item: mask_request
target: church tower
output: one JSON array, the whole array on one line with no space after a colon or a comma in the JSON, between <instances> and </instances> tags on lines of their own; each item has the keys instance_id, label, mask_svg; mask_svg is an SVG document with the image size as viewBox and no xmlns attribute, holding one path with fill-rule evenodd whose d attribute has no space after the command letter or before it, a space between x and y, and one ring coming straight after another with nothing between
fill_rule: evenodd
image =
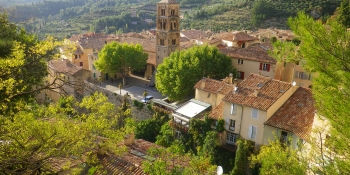
<instances>
[{"instance_id":1,"label":"church tower","mask_svg":"<svg viewBox=\"0 0 350 175\"><path fill-rule=\"evenodd\" d=\"M162 63L164 58L169 56L173 52L180 49L180 27L179 8L179 4L174 0L162 0L157 4L156 27L156 66Z\"/></svg>"}]
</instances>

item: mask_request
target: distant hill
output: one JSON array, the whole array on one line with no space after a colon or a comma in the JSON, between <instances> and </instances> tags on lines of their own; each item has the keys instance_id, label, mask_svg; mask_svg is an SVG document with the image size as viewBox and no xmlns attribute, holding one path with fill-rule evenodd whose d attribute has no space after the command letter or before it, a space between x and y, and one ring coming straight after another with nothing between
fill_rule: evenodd
<instances>
[{"instance_id":1,"label":"distant hill","mask_svg":"<svg viewBox=\"0 0 350 175\"><path fill-rule=\"evenodd\" d=\"M30 32L37 33L41 38L48 34L56 36L60 38L68 37L75 33L91 31L110 33L134 31L138 32L144 29L150 29L155 27L155 22L156 3L161 0L46 0L42 1L34 0L7 0L10 2L34 2L25 4L18 4L9 8L10 16L13 21L19 23ZM288 17L293 16L299 11L304 11L316 18L325 20L330 16L339 5L341 0L261 0L257 1L251 0L179 0L182 15L181 26L182 29L192 29L211 30L216 32L223 30L232 30L251 29L273 27L284 29L288 28L286 21ZM147 20L152 19L153 21Z\"/></svg>"}]
</instances>

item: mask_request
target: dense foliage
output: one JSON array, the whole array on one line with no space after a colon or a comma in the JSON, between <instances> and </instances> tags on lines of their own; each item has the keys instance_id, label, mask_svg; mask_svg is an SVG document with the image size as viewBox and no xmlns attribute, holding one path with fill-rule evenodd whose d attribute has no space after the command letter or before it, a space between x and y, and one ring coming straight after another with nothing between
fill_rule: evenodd
<instances>
[{"instance_id":1,"label":"dense foliage","mask_svg":"<svg viewBox=\"0 0 350 175\"><path fill-rule=\"evenodd\" d=\"M48 38L43 41L39 41L36 36L27 34L24 30L19 30L15 24L9 22L6 14L0 14L0 59L0 114L7 114L21 110L28 102L33 101L33 95L36 95L42 89L48 87L44 87L44 79L47 75L47 61L53 58L55 53L55 48L59 43L54 41L53 38Z\"/></svg>"},{"instance_id":2,"label":"dense foliage","mask_svg":"<svg viewBox=\"0 0 350 175\"><path fill-rule=\"evenodd\" d=\"M225 55L220 53L217 48L209 45L205 45L203 46L196 46L186 50L173 52L170 56L164 59L163 63L159 65L157 69L156 80L156 86L159 91L163 94L168 95L169 98L173 100L181 100L186 98L190 98L195 92L193 88L196 83L203 77L209 77L215 79L220 79L224 78L230 74L228 73L236 73L232 66L232 62L231 58Z\"/></svg>"},{"instance_id":3,"label":"dense foliage","mask_svg":"<svg viewBox=\"0 0 350 175\"><path fill-rule=\"evenodd\" d=\"M124 151L125 148L115 143L120 143L128 133L132 132L132 127L128 124L123 127L119 125L118 118L122 115L128 115L130 118L130 110L122 111L117 110L113 104L108 102L107 97L95 92L91 97L86 97L78 104L73 97L69 97L62 100L56 104L51 104L47 106L31 105L27 105L26 108L14 115L13 119L1 117L0 132L0 165L0 172L7 174L49 174L56 173L62 169L53 168L52 165L64 161L65 163L62 168L69 168L78 164L85 163L81 161L93 162L97 155L107 152L118 154Z\"/></svg>"},{"instance_id":4,"label":"dense foliage","mask_svg":"<svg viewBox=\"0 0 350 175\"><path fill-rule=\"evenodd\" d=\"M139 139L143 139L152 142L156 142L156 137L160 134L162 126L167 122L169 121L169 117L167 115L163 115L159 113L155 113L151 119L144 120L137 123L135 131L135 137Z\"/></svg>"}]
</instances>

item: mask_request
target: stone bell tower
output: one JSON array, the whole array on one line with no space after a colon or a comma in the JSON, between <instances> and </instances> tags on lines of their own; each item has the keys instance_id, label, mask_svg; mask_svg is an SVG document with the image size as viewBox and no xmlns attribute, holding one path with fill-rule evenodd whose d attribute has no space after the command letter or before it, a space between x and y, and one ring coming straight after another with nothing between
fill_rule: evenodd
<instances>
[{"instance_id":1,"label":"stone bell tower","mask_svg":"<svg viewBox=\"0 0 350 175\"><path fill-rule=\"evenodd\" d=\"M156 67L163 62L163 59L168 56L173 52L180 49L180 27L179 8L179 4L174 0L162 0L157 4L156 27Z\"/></svg>"}]
</instances>

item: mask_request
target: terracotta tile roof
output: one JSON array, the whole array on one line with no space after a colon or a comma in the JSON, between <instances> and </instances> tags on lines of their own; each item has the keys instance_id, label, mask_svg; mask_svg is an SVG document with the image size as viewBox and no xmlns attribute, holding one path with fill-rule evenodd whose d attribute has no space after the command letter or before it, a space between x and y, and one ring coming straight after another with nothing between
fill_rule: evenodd
<instances>
[{"instance_id":1,"label":"terracotta tile roof","mask_svg":"<svg viewBox=\"0 0 350 175\"><path fill-rule=\"evenodd\" d=\"M226 103L222 101L219 105L214 108L209 114L209 118L210 116L211 118L216 120L221 119L222 119L224 107L224 103Z\"/></svg>"},{"instance_id":2,"label":"terracotta tile roof","mask_svg":"<svg viewBox=\"0 0 350 175\"><path fill-rule=\"evenodd\" d=\"M188 38L184 37L180 37L180 42L185 42L190 41Z\"/></svg>"},{"instance_id":3,"label":"terracotta tile roof","mask_svg":"<svg viewBox=\"0 0 350 175\"><path fill-rule=\"evenodd\" d=\"M100 157L100 161L103 167L102 170L103 171L99 170L93 174L97 175L146 175L146 173L138 166L136 166L116 156L110 155L108 155L101 158Z\"/></svg>"},{"instance_id":4,"label":"terracotta tile roof","mask_svg":"<svg viewBox=\"0 0 350 175\"><path fill-rule=\"evenodd\" d=\"M220 52L234 58L244 59L261 62L273 64L276 64L276 60L270 56L268 54L268 49L271 47L267 46L269 45L265 43L263 44L255 44L250 46L246 48L219 48Z\"/></svg>"},{"instance_id":5,"label":"terracotta tile roof","mask_svg":"<svg viewBox=\"0 0 350 175\"><path fill-rule=\"evenodd\" d=\"M312 128L313 123L315 114L314 100L310 89L299 87L296 91L265 123L267 125L282 129L287 131L292 132L302 139L307 140Z\"/></svg>"},{"instance_id":6,"label":"terracotta tile roof","mask_svg":"<svg viewBox=\"0 0 350 175\"><path fill-rule=\"evenodd\" d=\"M244 32L224 32L216 34L216 37L223 40L232 41L249 41L258 40L258 38L252 36Z\"/></svg>"},{"instance_id":7,"label":"terracotta tile roof","mask_svg":"<svg viewBox=\"0 0 350 175\"><path fill-rule=\"evenodd\" d=\"M268 110L274 102L275 102L288 90L293 86L288 83L272 79L271 78L255 74L251 74L239 84L237 90L229 93L223 98L223 101L231 102L232 103L244 105L263 110ZM256 97L254 92L257 92Z\"/></svg>"},{"instance_id":8,"label":"terracotta tile roof","mask_svg":"<svg viewBox=\"0 0 350 175\"><path fill-rule=\"evenodd\" d=\"M84 53L80 46L78 44L76 47L76 50L74 50L73 54L79 55L77 54L83 54Z\"/></svg>"},{"instance_id":9,"label":"terracotta tile roof","mask_svg":"<svg viewBox=\"0 0 350 175\"><path fill-rule=\"evenodd\" d=\"M203 38L208 37L208 34L205 32L201 30L185 30L181 31L181 34L185 36L186 38L191 39L199 39Z\"/></svg>"},{"instance_id":10,"label":"terracotta tile roof","mask_svg":"<svg viewBox=\"0 0 350 175\"><path fill-rule=\"evenodd\" d=\"M107 40L108 36L106 35L98 34L100 35L94 34L96 35L86 35L80 39L79 38L78 42L84 50L85 49L94 49L101 50L105 44L105 43Z\"/></svg>"},{"instance_id":11,"label":"terracotta tile roof","mask_svg":"<svg viewBox=\"0 0 350 175\"><path fill-rule=\"evenodd\" d=\"M76 74L79 71L83 69L83 68L71 63L69 60L65 59L59 60L53 60L49 61L48 66L48 67L61 73L72 75Z\"/></svg>"},{"instance_id":12,"label":"terracotta tile roof","mask_svg":"<svg viewBox=\"0 0 350 175\"><path fill-rule=\"evenodd\" d=\"M234 85L232 84L225 83L225 82L204 77L199 81L198 81L194 87L196 89L212 93L217 94L219 93L225 95L227 94L234 89Z\"/></svg>"}]
</instances>

